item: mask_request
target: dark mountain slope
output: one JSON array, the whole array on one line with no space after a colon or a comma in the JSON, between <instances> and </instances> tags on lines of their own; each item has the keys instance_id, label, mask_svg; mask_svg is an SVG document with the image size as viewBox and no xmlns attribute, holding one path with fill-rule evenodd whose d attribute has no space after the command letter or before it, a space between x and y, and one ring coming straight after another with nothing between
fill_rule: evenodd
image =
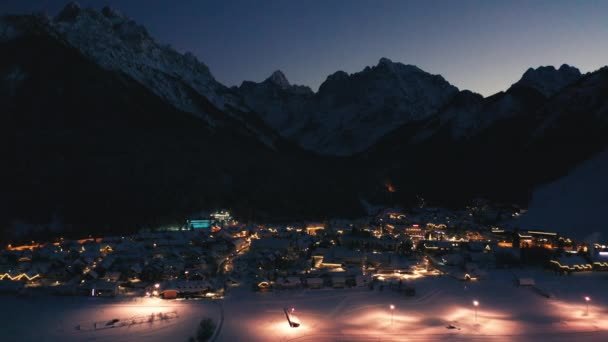
<instances>
[{"instance_id":1,"label":"dark mountain slope","mask_svg":"<svg viewBox=\"0 0 608 342\"><path fill-rule=\"evenodd\" d=\"M494 200L526 204L533 189L543 183L565 175L575 166L605 148L608 144L606 123L608 100L605 96L607 90L608 74L602 69L567 86L548 98L543 93L532 87L520 85L486 99L462 92L433 118L421 123L405 125L383 138L380 143L357 157L368 167L370 187L380 191L380 185L388 179L402 192L391 196L404 201L411 200L416 195L427 197L440 204L461 205L476 197L486 197Z\"/></svg>"},{"instance_id":2,"label":"dark mountain slope","mask_svg":"<svg viewBox=\"0 0 608 342\"><path fill-rule=\"evenodd\" d=\"M50 36L30 18L28 32L21 37L0 43L0 50L13 52L0 55L0 108L3 136L7 137L2 197L5 221L19 219L36 222L49 222L53 215L77 227L99 228L109 226L119 229L175 221L194 211L219 206L231 207L244 216L249 214L298 217L357 213L358 205L349 192L351 187L335 181L332 162L312 156L286 143L279 143L277 149L271 149L229 119L201 95L196 98L209 114L225 118L222 125L210 126L203 120L178 110L126 75L102 69L56 37Z\"/></svg>"}]
</instances>

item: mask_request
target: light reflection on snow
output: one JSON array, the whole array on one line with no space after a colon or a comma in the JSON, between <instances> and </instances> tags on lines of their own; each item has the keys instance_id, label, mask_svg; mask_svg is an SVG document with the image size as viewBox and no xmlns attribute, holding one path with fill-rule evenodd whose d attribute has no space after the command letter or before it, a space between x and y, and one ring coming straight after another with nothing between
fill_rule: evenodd
<instances>
[{"instance_id":1,"label":"light reflection on snow","mask_svg":"<svg viewBox=\"0 0 608 342\"><path fill-rule=\"evenodd\" d=\"M31 320L32 331L48 331L49 340L75 341L84 340L111 341L118 339L155 341L172 340L185 340L196 332L196 327L202 318L210 317L218 322L220 304L224 307L223 327L217 341L357 341L370 340L379 341L428 340L501 340L505 341L572 340L608 340L608 312L604 305L603 284L598 284L596 289L584 285L585 278L560 280L581 284L585 289L584 294L573 294L567 282L559 287L556 283L550 286L557 298L548 299L528 288L521 288L496 280L489 280L465 287L460 283L448 278L423 279L416 284L417 296L409 297L392 290L372 291L366 289L277 291L268 293L253 293L244 288L234 289L223 301L178 301L155 298L139 298L135 300L103 300L96 298L44 298L42 306L38 300L5 298L15 310L10 314L0 314L0 320L5 323L0 328L7 340L18 340L10 327L35 314L37 320ZM90 325L98 321L103 325L110 320L172 312L177 312L177 318L130 326L76 331L75 324ZM283 307L295 307L301 326L291 329L283 311ZM34 332L25 331L19 336L21 340L34 340ZM586 315L586 294L592 298ZM479 300L476 321L473 300ZM396 305L393 311L389 305Z\"/></svg>"},{"instance_id":2,"label":"light reflection on snow","mask_svg":"<svg viewBox=\"0 0 608 342\"><path fill-rule=\"evenodd\" d=\"M587 305L584 301L574 303L565 301L554 300L549 302L550 310L559 317L564 326L567 326L567 330L584 331L608 330L608 317L606 309L591 302L589 305L587 311Z\"/></svg>"},{"instance_id":3,"label":"light reflection on snow","mask_svg":"<svg viewBox=\"0 0 608 342\"><path fill-rule=\"evenodd\" d=\"M287 340L315 334L327 330L328 326L325 321L319 317L315 317L314 313L303 311L297 311L297 315L300 321L301 325L295 328L290 327L288 322L282 310L269 310L258 312L247 320L243 322L242 328L248 332L249 339L263 341Z\"/></svg>"}]
</instances>

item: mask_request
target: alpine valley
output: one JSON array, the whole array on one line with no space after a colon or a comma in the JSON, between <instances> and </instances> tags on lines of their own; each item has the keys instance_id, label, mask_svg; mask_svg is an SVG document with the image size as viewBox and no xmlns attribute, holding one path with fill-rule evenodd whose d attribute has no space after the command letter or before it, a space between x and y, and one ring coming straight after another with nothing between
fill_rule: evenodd
<instances>
[{"instance_id":1,"label":"alpine valley","mask_svg":"<svg viewBox=\"0 0 608 342\"><path fill-rule=\"evenodd\" d=\"M0 21L0 128L7 141L1 154L3 171L0 210L2 223L42 224L52 222L68 227L118 231L135 227L173 222L204 208L232 208L240 217L290 219L361 216L370 205L413 205L421 202L450 207L462 207L477 198L527 207L536 188L559 179L584 162L602 154L608 144L608 68L585 74L571 66L529 68L511 88L488 97L454 87L444 77L382 57L378 63L352 75L340 70L328 76L316 92L305 86L291 84L281 70L259 83L248 81L229 89L215 79L207 66L190 53L181 53L151 37L144 27L107 6L100 11L69 3L54 19L44 15L5 16Z\"/></svg>"}]
</instances>

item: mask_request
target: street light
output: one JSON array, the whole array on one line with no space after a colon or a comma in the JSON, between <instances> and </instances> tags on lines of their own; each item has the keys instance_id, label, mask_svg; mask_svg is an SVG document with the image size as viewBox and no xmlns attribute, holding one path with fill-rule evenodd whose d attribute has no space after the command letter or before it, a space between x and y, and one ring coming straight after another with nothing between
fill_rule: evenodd
<instances>
[{"instance_id":1,"label":"street light","mask_svg":"<svg viewBox=\"0 0 608 342\"><path fill-rule=\"evenodd\" d=\"M586 303L586 311L585 315L587 316L589 311L589 304L590 300L591 300L589 296L585 296L584 298Z\"/></svg>"},{"instance_id":2,"label":"street light","mask_svg":"<svg viewBox=\"0 0 608 342\"><path fill-rule=\"evenodd\" d=\"M290 327L295 328L299 327L300 326L300 322L298 318L294 315L293 314L295 310L294 306L289 309L285 307L284 310L285 315Z\"/></svg>"},{"instance_id":3,"label":"street light","mask_svg":"<svg viewBox=\"0 0 608 342\"><path fill-rule=\"evenodd\" d=\"M479 306L479 302L476 300L474 300L473 303L475 310L475 322L477 322L477 307Z\"/></svg>"},{"instance_id":4,"label":"street light","mask_svg":"<svg viewBox=\"0 0 608 342\"><path fill-rule=\"evenodd\" d=\"M391 327L393 324L393 315L395 307L392 303L389 307L391 311Z\"/></svg>"}]
</instances>

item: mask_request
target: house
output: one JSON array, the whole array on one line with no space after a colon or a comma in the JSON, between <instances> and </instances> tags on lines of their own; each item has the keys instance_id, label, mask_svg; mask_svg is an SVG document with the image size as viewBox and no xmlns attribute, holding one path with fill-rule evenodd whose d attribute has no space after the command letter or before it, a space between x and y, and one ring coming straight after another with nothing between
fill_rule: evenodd
<instances>
[{"instance_id":1,"label":"house","mask_svg":"<svg viewBox=\"0 0 608 342\"><path fill-rule=\"evenodd\" d=\"M331 281L332 279L332 286L335 288L344 288L345 286L346 280L345 282L345 277L341 276L332 276Z\"/></svg>"},{"instance_id":2,"label":"house","mask_svg":"<svg viewBox=\"0 0 608 342\"><path fill-rule=\"evenodd\" d=\"M306 233L312 236L316 236L318 231L323 230L325 229L325 225L321 223L311 223L306 226Z\"/></svg>"},{"instance_id":3,"label":"house","mask_svg":"<svg viewBox=\"0 0 608 342\"><path fill-rule=\"evenodd\" d=\"M239 251L246 247L247 247L247 241L241 238L236 238L238 239L233 239L232 242L234 244L236 251Z\"/></svg>"},{"instance_id":4,"label":"house","mask_svg":"<svg viewBox=\"0 0 608 342\"><path fill-rule=\"evenodd\" d=\"M250 248L251 251L263 251L267 250L287 252L290 246L291 241L288 239L266 238L261 239L257 239L252 241Z\"/></svg>"},{"instance_id":5,"label":"house","mask_svg":"<svg viewBox=\"0 0 608 342\"><path fill-rule=\"evenodd\" d=\"M344 248L337 247L332 249L334 259L338 261L343 264L361 265L365 259L364 253L351 250Z\"/></svg>"},{"instance_id":6,"label":"house","mask_svg":"<svg viewBox=\"0 0 608 342\"><path fill-rule=\"evenodd\" d=\"M521 260L521 251L519 248L503 247L500 244L493 249L494 262L497 267L508 267L520 264Z\"/></svg>"},{"instance_id":7,"label":"house","mask_svg":"<svg viewBox=\"0 0 608 342\"><path fill-rule=\"evenodd\" d=\"M67 271L64 267L52 267L45 273L45 277L46 279L55 280L63 280L69 277L69 273Z\"/></svg>"},{"instance_id":8,"label":"house","mask_svg":"<svg viewBox=\"0 0 608 342\"><path fill-rule=\"evenodd\" d=\"M281 288L287 289L291 289L296 288L301 286L301 282L300 278L296 277L288 277L284 278L280 278L277 282L276 284Z\"/></svg>"},{"instance_id":9,"label":"house","mask_svg":"<svg viewBox=\"0 0 608 342\"><path fill-rule=\"evenodd\" d=\"M405 233L409 236L418 240L424 238L425 233L425 229L421 228L419 224L414 224L405 228Z\"/></svg>"},{"instance_id":10,"label":"house","mask_svg":"<svg viewBox=\"0 0 608 342\"><path fill-rule=\"evenodd\" d=\"M567 255L550 260L550 262L556 271L570 273L572 272L589 271L593 270L593 266L586 259L579 255L573 255L565 254Z\"/></svg>"},{"instance_id":11,"label":"house","mask_svg":"<svg viewBox=\"0 0 608 342\"><path fill-rule=\"evenodd\" d=\"M343 266L341 265L354 265L361 266L365 258L364 253L351 250L341 247L335 247L331 249L325 249L319 248L313 252L313 260L315 267L324 268L338 268ZM322 255L318 254L322 253Z\"/></svg>"},{"instance_id":12,"label":"house","mask_svg":"<svg viewBox=\"0 0 608 342\"><path fill-rule=\"evenodd\" d=\"M192 296L201 295L206 293L212 289L209 283L205 281L171 281L159 284L157 291L158 295L162 295L166 291L176 291L178 296Z\"/></svg>"},{"instance_id":13,"label":"house","mask_svg":"<svg viewBox=\"0 0 608 342\"><path fill-rule=\"evenodd\" d=\"M321 265L323 262L324 257L328 251L328 249L326 248L317 248L311 252L312 262L313 267L317 268L321 267Z\"/></svg>"},{"instance_id":14,"label":"house","mask_svg":"<svg viewBox=\"0 0 608 342\"><path fill-rule=\"evenodd\" d=\"M109 269L114 263L116 259L114 256L108 256L103 259L103 261L99 264L102 268L106 269Z\"/></svg>"},{"instance_id":15,"label":"house","mask_svg":"<svg viewBox=\"0 0 608 342\"><path fill-rule=\"evenodd\" d=\"M107 281L116 282L120 279L121 273L116 271L112 271L114 272L106 272L104 276L104 279Z\"/></svg>"},{"instance_id":16,"label":"house","mask_svg":"<svg viewBox=\"0 0 608 342\"><path fill-rule=\"evenodd\" d=\"M307 286L312 289L318 289L322 288L324 282L322 278L307 278L306 281Z\"/></svg>"},{"instance_id":17,"label":"house","mask_svg":"<svg viewBox=\"0 0 608 342\"><path fill-rule=\"evenodd\" d=\"M357 287L363 287L367 286L369 281L368 277L361 275L357 275L355 278L355 282Z\"/></svg>"},{"instance_id":18,"label":"house","mask_svg":"<svg viewBox=\"0 0 608 342\"><path fill-rule=\"evenodd\" d=\"M83 283L80 287L80 293L87 296L98 297L113 297L118 295L119 291L117 282L100 281L90 281Z\"/></svg>"},{"instance_id":19,"label":"house","mask_svg":"<svg viewBox=\"0 0 608 342\"><path fill-rule=\"evenodd\" d=\"M271 282L267 280L262 280L264 281L260 281L257 285L258 290L263 291L270 290L271 288Z\"/></svg>"},{"instance_id":20,"label":"house","mask_svg":"<svg viewBox=\"0 0 608 342\"><path fill-rule=\"evenodd\" d=\"M88 273L85 269L85 273L84 275L85 279L91 280L92 279L98 279L99 277L98 273L94 270L89 270Z\"/></svg>"},{"instance_id":21,"label":"house","mask_svg":"<svg viewBox=\"0 0 608 342\"><path fill-rule=\"evenodd\" d=\"M520 286L535 286L535 282L533 278L521 278L521 277L517 279L517 285Z\"/></svg>"},{"instance_id":22,"label":"house","mask_svg":"<svg viewBox=\"0 0 608 342\"><path fill-rule=\"evenodd\" d=\"M460 251L460 246L461 242L459 241L434 240L426 240L423 242L423 246L427 252L436 252L451 253Z\"/></svg>"},{"instance_id":23,"label":"house","mask_svg":"<svg viewBox=\"0 0 608 342\"><path fill-rule=\"evenodd\" d=\"M608 271L608 253L605 249L599 250L595 248L593 249L592 250L591 256L593 263L593 269L596 271Z\"/></svg>"},{"instance_id":24,"label":"house","mask_svg":"<svg viewBox=\"0 0 608 342\"><path fill-rule=\"evenodd\" d=\"M187 224L188 229L195 230L205 230L209 231L212 225L214 220L208 217L207 218L203 218L187 220L186 224Z\"/></svg>"}]
</instances>

